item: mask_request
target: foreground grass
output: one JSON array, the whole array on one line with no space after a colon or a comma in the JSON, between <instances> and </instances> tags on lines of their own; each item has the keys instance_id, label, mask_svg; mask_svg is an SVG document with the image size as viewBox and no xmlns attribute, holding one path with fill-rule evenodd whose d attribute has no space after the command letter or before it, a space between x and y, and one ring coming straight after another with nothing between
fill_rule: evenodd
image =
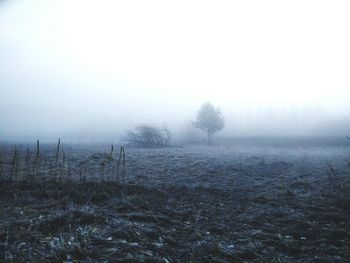
<instances>
[{"instance_id":1,"label":"foreground grass","mask_svg":"<svg viewBox=\"0 0 350 263\"><path fill-rule=\"evenodd\" d=\"M349 258L350 227L348 212L335 206L327 196L301 198L281 190L275 194L265 192L229 191L212 188L194 187L148 187L131 184L124 185L108 182L92 183L58 183L52 181L33 183L23 181L15 183L3 182L0 188L1 197L0 208L0 260L10 262L175 262L348 262Z\"/></svg>"}]
</instances>

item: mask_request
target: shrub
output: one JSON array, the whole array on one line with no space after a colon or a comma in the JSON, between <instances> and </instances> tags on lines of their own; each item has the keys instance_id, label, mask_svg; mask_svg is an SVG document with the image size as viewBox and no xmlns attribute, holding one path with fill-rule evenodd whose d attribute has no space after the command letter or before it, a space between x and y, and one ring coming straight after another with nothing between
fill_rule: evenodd
<instances>
[{"instance_id":1,"label":"shrub","mask_svg":"<svg viewBox=\"0 0 350 263\"><path fill-rule=\"evenodd\" d=\"M152 125L147 124L145 125L140 125L135 127L133 131L128 132L127 137L128 142L133 145L143 147L164 147L169 145L170 144L171 134L166 125L161 126L163 127L159 127Z\"/></svg>"}]
</instances>

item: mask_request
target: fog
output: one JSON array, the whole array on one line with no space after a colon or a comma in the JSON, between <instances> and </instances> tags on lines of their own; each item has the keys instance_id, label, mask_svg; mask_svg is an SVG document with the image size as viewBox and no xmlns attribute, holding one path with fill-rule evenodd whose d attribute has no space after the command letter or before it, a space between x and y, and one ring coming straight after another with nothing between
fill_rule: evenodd
<instances>
[{"instance_id":1,"label":"fog","mask_svg":"<svg viewBox=\"0 0 350 263\"><path fill-rule=\"evenodd\" d=\"M202 1L47 1L32 0L28 1L0 1L0 140L14 139L18 140L41 138L49 140L59 137L69 140L112 140L122 138L127 130L140 123L166 123L176 138L195 133L191 124L201 104L208 101L220 107L226 120L226 127L219 133L223 136L344 136L350 134L350 9L349 1L222 1L218 2Z\"/></svg>"}]
</instances>

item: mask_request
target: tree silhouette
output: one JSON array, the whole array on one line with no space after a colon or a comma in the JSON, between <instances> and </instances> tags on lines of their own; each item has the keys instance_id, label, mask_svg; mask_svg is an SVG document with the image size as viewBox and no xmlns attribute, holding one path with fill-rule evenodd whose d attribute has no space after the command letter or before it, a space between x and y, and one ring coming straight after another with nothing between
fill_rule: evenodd
<instances>
[{"instance_id":1,"label":"tree silhouette","mask_svg":"<svg viewBox=\"0 0 350 263\"><path fill-rule=\"evenodd\" d=\"M209 102L205 102L201 107L197 113L196 117L196 121L192 124L196 127L206 132L208 137L208 145L213 145L213 141L212 138L213 134L222 129L223 129L225 122L225 120L219 108L214 109L216 108Z\"/></svg>"}]
</instances>

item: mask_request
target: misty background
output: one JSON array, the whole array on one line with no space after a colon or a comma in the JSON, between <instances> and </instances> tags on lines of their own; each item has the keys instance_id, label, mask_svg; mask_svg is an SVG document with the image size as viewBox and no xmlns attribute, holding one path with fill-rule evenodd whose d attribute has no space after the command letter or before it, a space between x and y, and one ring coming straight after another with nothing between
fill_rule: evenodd
<instances>
[{"instance_id":1,"label":"misty background","mask_svg":"<svg viewBox=\"0 0 350 263\"><path fill-rule=\"evenodd\" d=\"M115 140L123 137L127 130L140 123L167 124L175 139L206 135L194 130L192 123L199 108L204 102L209 101L220 107L226 120L226 127L217 135L226 136L342 136L350 135L350 3L346 1L214 1L82 1L42 1L38 0L22 1L0 1L0 140L30 140L38 138L54 141L59 137L67 141Z\"/></svg>"}]
</instances>

